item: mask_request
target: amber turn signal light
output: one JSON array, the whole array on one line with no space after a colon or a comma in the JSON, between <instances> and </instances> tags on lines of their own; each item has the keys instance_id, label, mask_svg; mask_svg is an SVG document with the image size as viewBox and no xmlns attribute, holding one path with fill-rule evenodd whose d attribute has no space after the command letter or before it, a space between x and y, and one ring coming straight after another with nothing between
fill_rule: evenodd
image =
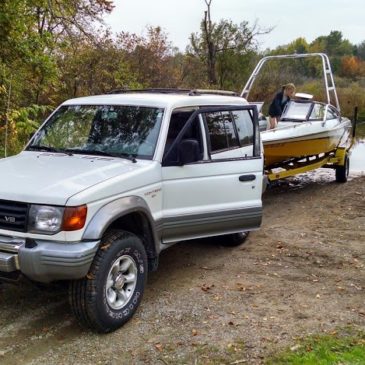
<instances>
[{"instance_id":1,"label":"amber turn signal light","mask_svg":"<svg viewBox=\"0 0 365 365\"><path fill-rule=\"evenodd\" d=\"M66 207L64 211L62 229L64 231L73 231L78 230L83 228L85 224L87 213L87 208L86 204L81 206L75 207Z\"/></svg>"}]
</instances>

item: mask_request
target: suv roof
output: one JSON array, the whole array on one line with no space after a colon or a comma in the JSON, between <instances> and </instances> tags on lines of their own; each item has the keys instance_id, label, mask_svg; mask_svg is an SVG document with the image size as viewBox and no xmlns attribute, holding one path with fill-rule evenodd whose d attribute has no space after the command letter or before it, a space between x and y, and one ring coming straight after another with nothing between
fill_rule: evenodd
<instances>
[{"instance_id":1,"label":"suv roof","mask_svg":"<svg viewBox=\"0 0 365 365\"><path fill-rule=\"evenodd\" d=\"M170 107L174 108L187 106L214 105L238 105L247 104L246 100L233 93L229 96L223 95L221 91L185 90L155 89L149 89L145 90L140 90L116 91L117 93L83 97L67 100L61 105L137 105L163 108Z\"/></svg>"}]
</instances>

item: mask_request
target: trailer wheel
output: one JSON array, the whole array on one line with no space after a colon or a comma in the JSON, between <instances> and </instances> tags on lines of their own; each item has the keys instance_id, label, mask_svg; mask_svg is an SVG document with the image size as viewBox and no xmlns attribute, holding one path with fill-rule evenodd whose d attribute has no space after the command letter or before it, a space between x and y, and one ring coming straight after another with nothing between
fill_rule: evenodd
<instances>
[{"instance_id":1,"label":"trailer wheel","mask_svg":"<svg viewBox=\"0 0 365 365\"><path fill-rule=\"evenodd\" d=\"M347 182L349 171L350 163L348 155L346 153L344 164L343 166L337 166L336 169L336 181L340 183L344 183Z\"/></svg>"}]
</instances>

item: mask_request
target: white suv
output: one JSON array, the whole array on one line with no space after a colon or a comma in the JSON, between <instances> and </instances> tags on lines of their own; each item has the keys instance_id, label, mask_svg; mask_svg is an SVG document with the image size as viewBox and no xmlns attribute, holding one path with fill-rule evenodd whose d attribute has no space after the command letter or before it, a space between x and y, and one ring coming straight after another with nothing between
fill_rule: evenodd
<instances>
[{"instance_id":1,"label":"white suv","mask_svg":"<svg viewBox=\"0 0 365 365\"><path fill-rule=\"evenodd\" d=\"M119 327L133 315L141 300L148 272L157 268L159 253L174 242L217 235L227 235L221 239L225 244L240 244L244 237L242 233L259 228L262 216L262 200L263 156L257 120L257 109L240 97L185 91L150 90L79 98L66 101L48 118L20 154L0 161L0 280L15 281L24 276L34 281L45 283L61 280L70 280L69 291L70 302L74 313L81 323L99 332L109 332Z\"/></svg>"}]
</instances>

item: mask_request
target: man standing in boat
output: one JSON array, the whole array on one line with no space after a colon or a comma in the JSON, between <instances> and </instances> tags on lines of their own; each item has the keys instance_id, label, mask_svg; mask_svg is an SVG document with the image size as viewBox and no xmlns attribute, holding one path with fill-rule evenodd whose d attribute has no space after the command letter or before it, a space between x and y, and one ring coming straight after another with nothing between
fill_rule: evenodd
<instances>
[{"instance_id":1,"label":"man standing in boat","mask_svg":"<svg viewBox=\"0 0 365 365\"><path fill-rule=\"evenodd\" d=\"M269 118L268 129L273 129L277 127L279 121L284 109L286 105L295 94L295 86L293 83L289 83L282 86L282 90L277 93L274 98L269 108Z\"/></svg>"}]
</instances>

